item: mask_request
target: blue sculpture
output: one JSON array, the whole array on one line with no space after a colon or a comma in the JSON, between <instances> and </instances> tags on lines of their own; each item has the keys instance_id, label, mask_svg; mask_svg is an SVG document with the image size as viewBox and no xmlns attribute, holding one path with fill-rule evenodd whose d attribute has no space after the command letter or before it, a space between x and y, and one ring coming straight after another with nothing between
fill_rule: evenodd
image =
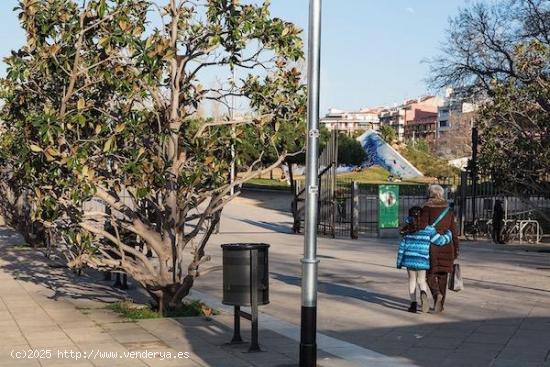
<instances>
[{"instance_id":1,"label":"blue sculpture","mask_svg":"<svg viewBox=\"0 0 550 367\"><path fill-rule=\"evenodd\" d=\"M357 139L367 154L367 160L364 162L363 167L370 167L376 165L380 166L389 171L392 175L407 179L424 175L398 152L395 149L385 142L379 134L373 130L369 130L359 137Z\"/></svg>"}]
</instances>

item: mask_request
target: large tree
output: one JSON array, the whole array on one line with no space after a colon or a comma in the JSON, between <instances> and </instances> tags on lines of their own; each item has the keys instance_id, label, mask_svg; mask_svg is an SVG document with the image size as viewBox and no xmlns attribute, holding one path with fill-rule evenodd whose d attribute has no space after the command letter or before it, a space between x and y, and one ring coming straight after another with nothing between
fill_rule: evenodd
<instances>
[{"instance_id":1,"label":"large tree","mask_svg":"<svg viewBox=\"0 0 550 367\"><path fill-rule=\"evenodd\" d=\"M550 175L550 0L500 0L492 3L476 3L461 11L450 23L450 27L442 56L432 63L432 84L437 87L454 86L476 101L480 106L475 122L480 128L480 161L482 171L493 176L500 189L515 194L548 194L548 182Z\"/></svg>"},{"instance_id":2,"label":"large tree","mask_svg":"<svg viewBox=\"0 0 550 367\"><path fill-rule=\"evenodd\" d=\"M381 125L379 131L380 135L385 142L391 145L392 144L397 141L397 133L395 129L389 125Z\"/></svg>"},{"instance_id":3,"label":"large tree","mask_svg":"<svg viewBox=\"0 0 550 367\"><path fill-rule=\"evenodd\" d=\"M360 142L346 134L341 133L338 137L338 164L349 166L359 166L363 164L367 158L366 153L362 146Z\"/></svg>"},{"instance_id":4,"label":"large tree","mask_svg":"<svg viewBox=\"0 0 550 367\"><path fill-rule=\"evenodd\" d=\"M431 61L431 71L430 84L438 88L455 87L467 97L488 96L492 96L494 82L506 81L511 78L528 83L534 81L528 70L521 67L517 52L518 47L535 42L546 47L550 46L550 2L546 0L499 0L494 2L475 2L466 8L460 9L458 15L450 19L446 38L442 46L441 55Z\"/></svg>"},{"instance_id":5,"label":"large tree","mask_svg":"<svg viewBox=\"0 0 550 367\"><path fill-rule=\"evenodd\" d=\"M526 75L530 75L532 81L524 83L514 78L502 83L494 83L492 99L480 108L479 123L482 131L480 153L480 162L482 170L492 175L500 190L520 196L541 195L550 196L550 74L550 49L536 41L517 47L515 55L518 65Z\"/></svg>"},{"instance_id":6,"label":"large tree","mask_svg":"<svg viewBox=\"0 0 550 367\"><path fill-rule=\"evenodd\" d=\"M65 236L71 266L87 266L107 270L117 269L127 272L151 294L163 312L179 306L197 278L210 269L199 269L208 259L205 248L234 187L259 174L257 168L265 151L278 156L272 166L279 164L297 148L295 140L285 138L285 130L304 131L305 92L299 71L291 65L303 56L300 30L293 24L271 16L268 1L260 5L242 4L237 0L170 0L160 4L147 0L50 0L44 1L20 0L19 17L27 35L27 44L7 58L8 76L3 84L4 118L13 137L8 161L18 177L18 183L34 193L35 217ZM201 103L208 100L224 104L230 96L247 99L254 118L231 121L203 120L195 116ZM230 147L234 143L237 158L250 142L241 138L251 129L255 131L253 145L266 147L248 165L239 167L242 173L236 181L229 183ZM201 82L208 70L222 79L234 70L245 77L213 87ZM158 10L157 27L150 25L148 15Z\"/></svg>"}]
</instances>

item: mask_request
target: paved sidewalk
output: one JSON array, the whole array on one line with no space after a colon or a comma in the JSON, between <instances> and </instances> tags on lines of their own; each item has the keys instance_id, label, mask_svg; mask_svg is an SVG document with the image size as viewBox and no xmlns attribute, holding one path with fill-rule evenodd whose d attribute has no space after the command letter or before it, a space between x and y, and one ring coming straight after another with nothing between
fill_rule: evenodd
<instances>
[{"instance_id":1,"label":"paved sidewalk","mask_svg":"<svg viewBox=\"0 0 550 367\"><path fill-rule=\"evenodd\" d=\"M300 314L300 260L304 237L289 234L291 220L283 202L260 198L232 202L224 212L220 234L213 237L207 250L213 261L208 266L221 264L221 242L270 242L270 305L262 307L260 340L267 352L258 354L245 354L246 346L232 347L224 345L231 337L231 314L222 314L210 322L200 318L177 320L149 320L130 324L104 308L106 304L126 296L95 279L92 271L79 278L66 269L48 267L44 257L35 252L13 248L19 241L9 230L0 231L0 285L4 291L0 295L0 322L6 341L1 346L0 365L85 366L279 366L296 365L298 348L297 337ZM408 305L406 273L395 269L396 242L373 239L339 240L320 238L319 243L319 312L318 317L319 345L323 348L319 360L322 366L390 366L406 361L405 365L424 367L550 367L550 254L533 247L499 247L484 243L464 244L460 251L466 287L464 291L450 294L443 314L410 314L405 311ZM131 360L46 360L14 361L8 354L14 347L37 348L41 346L71 348L83 352L87 350L153 351L190 352L190 359L177 361L143 358ZM196 282L193 296L221 309L218 304L221 293L221 272L214 272ZM134 291L130 295L139 302L145 301L140 294ZM247 323L243 322L243 337L247 337ZM273 209L262 209L258 202Z\"/></svg>"},{"instance_id":2,"label":"paved sidewalk","mask_svg":"<svg viewBox=\"0 0 550 367\"><path fill-rule=\"evenodd\" d=\"M320 238L318 250L320 260L319 271L319 297L318 332L392 358L405 358L412 364L424 367L550 367L550 255L548 246L495 246L490 243L463 242L460 259L465 280L465 290L459 293L449 292L444 314L411 314L406 312L409 302L408 297L406 272L395 268L397 241L366 238L355 240ZM212 257L212 265L221 264L221 243L236 242L266 242L270 244L271 304L263 309L267 314L296 325L300 322L300 282L303 236L288 234L293 219L287 213L272 205L275 210L265 209L244 200L236 200L225 209L220 234L212 239L207 251ZM213 273L196 282L196 289L215 296L221 293L221 274ZM258 200L263 206L270 198Z\"/></svg>"},{"instance_id":3,"label":"paved sidewalk","mask_svg":"<svg viewBox=\"0 0 550 367\"><path fill-rule=\"evenodd\" d=\"M263 353L247 353L248 344L234 345L225 344L231 339L233 318L230 312L224 312L210 320L199 317L174 319L154 319L135 322L125 320L105 307L110 303L128 297L125 293L119 292L100 280L99 274L90 271L78 276L68 269L57 266L43 256L41 252L18 246L21 242L20 238L8 229L0 229L0 298L0 326L3 334L0 350L0 366L81 366L138 367L143 366L160 367L179 366L245 367L296 366L298 358L297 327L283 323L274 318L262 315L260 335ZM320 350L319 357L319 366L355 366L343 359ZM214 298L195 292L194 296L205 300L222 311L231 311ZM324 343L329 347L349 347L350 343L342 343L332 338L325 337ZM247 322L242 322L242 336L246 341L249 337L250 329ZM129 293L134 298L143 298L142 293L136 288ZM385 357L375 353L368 356L374 361ZM399 364L384 364L380 362L379 366L395 366ZM167 358L168 352L175 358ZM281 333L272 330L277 328Z\"/></svg>"}]
</instances>

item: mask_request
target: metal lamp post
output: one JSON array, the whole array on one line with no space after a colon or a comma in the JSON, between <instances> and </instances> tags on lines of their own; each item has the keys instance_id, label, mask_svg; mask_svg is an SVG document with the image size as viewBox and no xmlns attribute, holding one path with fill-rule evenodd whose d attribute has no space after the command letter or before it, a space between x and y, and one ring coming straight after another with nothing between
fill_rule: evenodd
<instances>
[{"instance_id":1,"label":"metal lamp post","mask_svg":"<svg viewBox=\"0 0 550 367\"><path fill-rule=\"evenodd\" d=\"M236 158L235 145L235 127L233 124L231 127L231 136L232 140L231 147L231 154L230 177L230 182L231 186L230 190L230 194L232 197L235 193L235 188L233 185L235 180L236 172L236 166L235 162ZM232 81L231 92L232 94L231 99L230 116L230 120L234 120L235 98L233 91L235 87L236 83L236 71L233 67L232 74Z\"/></svg>"},{"instance_id":2,"label":"metal lamp post","mask_svg":"<svg viewBox=\"0 0 550 367\"><path fill-rule=\"evenodd\" d=\"M302 290L300 360L300 367L315 367L317 358L316 331L317 305L317 275L318 263L317 254L317 225L319 188L318 187L318 162L319 140L319 104L320 70L321 10L321 0L310 0L309 17L308 66L308 128L306 162L306 195L304 249L304 256L302 260Z\"/></svg>"}]
</instances>

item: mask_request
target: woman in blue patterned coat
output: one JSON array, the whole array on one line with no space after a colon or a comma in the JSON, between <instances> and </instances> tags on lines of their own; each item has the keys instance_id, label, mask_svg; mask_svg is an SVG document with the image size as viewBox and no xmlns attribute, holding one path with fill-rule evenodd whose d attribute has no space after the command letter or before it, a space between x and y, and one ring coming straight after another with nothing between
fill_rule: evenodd
<instances>
[{"instance_id":1,"label":"woman in blue patterned coat","mask_svg":"<svg viewBox=\"0 0 550 367\"><path fill-rule=\"evenodd\" d=\"M406 221L407 224L401 229L402 239L399 246L397 261L397 268L406 267L409 281L409 292L411 303L408 312L417 313L417 304L416 287L420 288L421 310L425 313L429 311L429 306L427 294L428 286L426 280L426 271L430 269L430 244L434 244L438 246L443 246L451 242L452 235L449 230L442 235L438 234L434 227L438 224L441 219L440 217L431 225L421 228L417 222L422 213L422 208L418 207L412 207L409 211L409 216Z\"/></svg>"}]
</instances>

